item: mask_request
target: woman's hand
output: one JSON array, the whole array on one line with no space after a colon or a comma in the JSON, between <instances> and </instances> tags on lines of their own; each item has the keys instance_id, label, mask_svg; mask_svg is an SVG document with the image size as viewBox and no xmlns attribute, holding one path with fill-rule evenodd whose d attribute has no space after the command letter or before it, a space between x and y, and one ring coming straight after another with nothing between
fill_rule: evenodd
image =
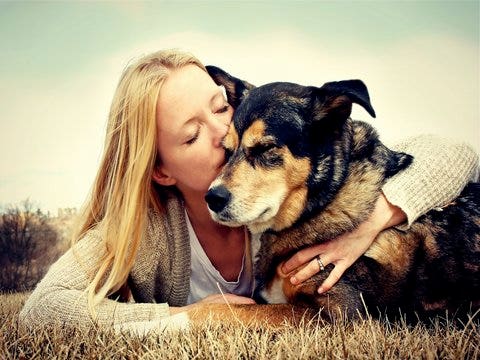
<instances>
[{"instance_id":1,"label":"woman's hand","mask_svg":"<svg viewBox=\"0 0 480 360\"><path fill-rule=\"evenodd\" d=\"M373 242L377 235L383 230L392 226L398 225L406 220L406 214L399 208L388 202L382 192L376 203L374 210L368 219L351 232L342 235L327 242L301 250L283 264L282 271L287 274L292 271L305 264L307 264L290 278L291 283L295 285L301 283L314 275L320 271L320 264L315 257L320 256L321 262L325 267L329 264L334 264L334 268L318 289L318 293L323 293L329 290L340 278L346 269L352 265L361 255L363 255Z\"/></svg>"},{"instance_id":2,"label":"woman's hand","mask_svg":"<svg viewBox=\"0 0 480 360\"><path fill-rule=\"evenodd\" d=\"M256 302L250 298L226 293L228 294L214 294L210 295L195 303L186 306L180 307L174 307L170 306L170 314L173 315L181 312L193 310L197 306L203 304L227 304L225 303L234 304L255 304Z\"/></svg>"}]
</instances>

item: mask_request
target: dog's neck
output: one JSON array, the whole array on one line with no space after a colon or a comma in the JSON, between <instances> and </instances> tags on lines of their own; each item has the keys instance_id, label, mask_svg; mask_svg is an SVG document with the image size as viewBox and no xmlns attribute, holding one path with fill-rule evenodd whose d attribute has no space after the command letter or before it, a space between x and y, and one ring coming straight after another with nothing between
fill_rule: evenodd
<instances>
[{"instance_id":1,"label":"dog's neck","mask_svg":"<svg viewBox=\"0 0 480 360\"><path fill-rule=\"evenodd\" d=\"M380 194L381 188L385 180L385 169L377 160L375 152L383 151L384 146L380 142L375 132L370 131L371 127L367 124L350 120L344 135L347 139L349 155L348 164L343 173L338 169L339 184L336 189L330 189L331 199L326 205L317 207L313 205L321 203L315 199L309 200L310 208L293 225L283 229L268 231L262 237L262 243L267 242L271 252L275 254L287 256L301 248L332 239L344 233L352 230L362 222L366 220L372 211Z\"/></svg>"}]
</instances>

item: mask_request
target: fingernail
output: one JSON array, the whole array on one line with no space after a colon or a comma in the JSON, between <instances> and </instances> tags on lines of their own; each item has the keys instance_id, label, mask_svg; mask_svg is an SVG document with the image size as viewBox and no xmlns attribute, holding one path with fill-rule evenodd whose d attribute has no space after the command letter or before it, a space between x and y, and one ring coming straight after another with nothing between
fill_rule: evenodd
<instances>
[{"instance_id":1,"label":"fingernail","mask_svg":"<svg viewBox=\"0 0 480 360\"><path fill-rule=\"evenodd\" d=\"M317 291L319 294L322 294L324 291L323 287L319 287Z\"/></svg>"},{"instance_id":2,"label":"fingernail","mask_svg":"<svg viewBox=\"0 0 480 360\"><path fill-rule=\"evenodd\" d=\"M296 277L294 276L290 278L290 282L294 285L298 283L298 281Z\"/></svg>"}]
</instances>

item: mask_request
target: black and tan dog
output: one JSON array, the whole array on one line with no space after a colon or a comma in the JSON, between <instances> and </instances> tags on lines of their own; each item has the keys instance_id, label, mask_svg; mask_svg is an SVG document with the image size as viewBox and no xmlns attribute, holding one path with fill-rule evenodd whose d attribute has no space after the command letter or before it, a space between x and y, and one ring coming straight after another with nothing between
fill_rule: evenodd
<instances>
[{"instance_id":1,"label":"black and tan dog","mask_svg":"<svg viewBox=\"0 0 480 360\"><path fill-rule=\"evenodd\" d=\"M461 313L478 309L480 305L480 184L470 184L454 202L441 210L431 211L419 219L405 232L395 229L383 230L363 257L347 270L339 282L326 294L320 295L315 291L331 269L331 265L305 283L294 287L276 268L299 249L336 237L352 230L369 217L386 179L409 166L412 160L410 155L392 151L380 142L375 131L368 123L350 120L352 103L357 103L366 109L370 115L375 116L365 84L358 80L327 83L319 88L279 82L256 87L233 77L216 67L207 67L215 82L226 87L229 102L236 108L233 121L224 143L229 159L222 172L212 184L206 197L213 218L220 223L232 226L247 225L252 232L263 232L256 265L257 293L268 303L291 303L321 310L330 316L339 310L349 317L364 313L366 306L371 314L385 311L415 313L422 318L431 315Z\"/></svg>"}]
</instances>

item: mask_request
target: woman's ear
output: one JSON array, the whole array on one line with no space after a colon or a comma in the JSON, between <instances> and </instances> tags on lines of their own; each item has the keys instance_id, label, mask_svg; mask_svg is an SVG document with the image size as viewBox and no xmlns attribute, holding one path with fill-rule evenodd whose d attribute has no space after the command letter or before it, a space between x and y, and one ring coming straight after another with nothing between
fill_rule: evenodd
<instances>
[{"instance_id":1,"label":"woman's ear","mask_svg":"<svg viewBox=\"0 0 480 360\"><path fill-rule=\"evenodd\" d=\"M172 177L166 173L161 169L161 165L154 168L154 170L152 176L153 181L160 185L165 186L171 186L176 184L176 179Z\"/></svg>"}]
</instances>

